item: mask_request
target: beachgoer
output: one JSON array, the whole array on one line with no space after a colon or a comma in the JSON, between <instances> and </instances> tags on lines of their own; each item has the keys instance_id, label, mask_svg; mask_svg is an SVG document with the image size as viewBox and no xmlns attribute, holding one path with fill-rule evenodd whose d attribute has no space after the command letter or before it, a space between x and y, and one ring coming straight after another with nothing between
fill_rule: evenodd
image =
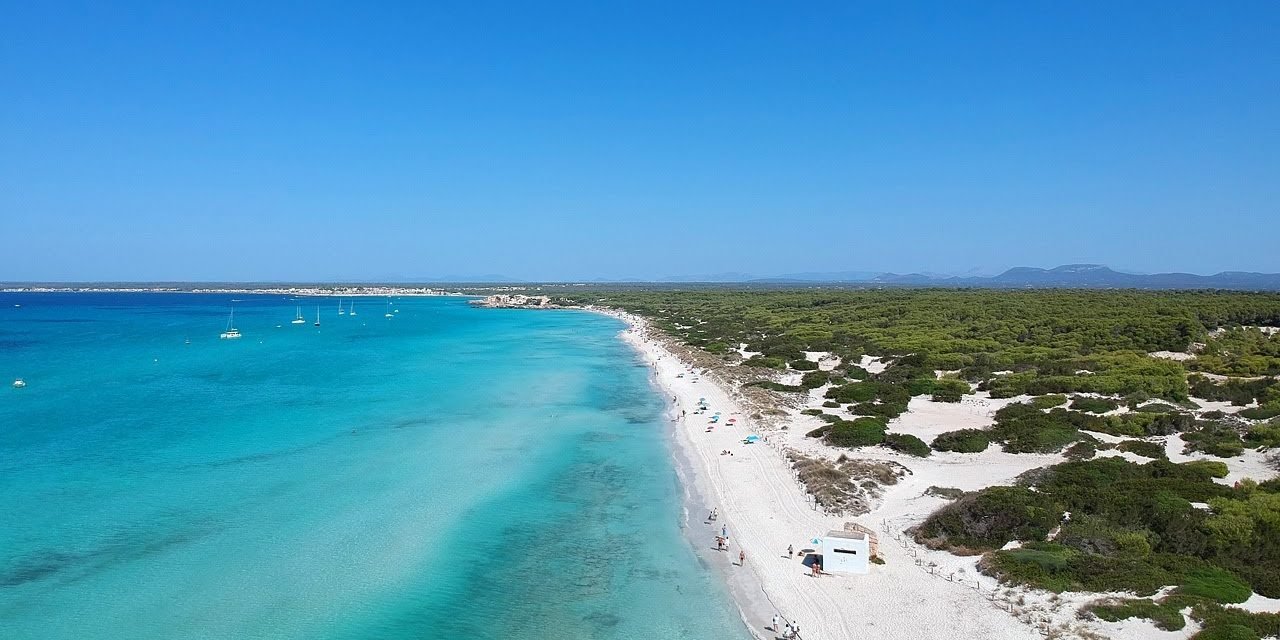
<instances>
[{"instance_id":1,"label":"beachgoer","mask_svg":"<svg viewBox=\"0 0 1280 640\"><path fill-rule=\"evenodd\" d=\"M789 559L793 557L794 555L793 545L789 545L788 548L788 555Z\"/></svg>"},{"instance_id":2,"label":"beachgoer","mask_svg":"<svg viewBox=\"0 0 1280 640\"><path fill-rule=\"evenodd\" d=\"M772 624L770 628L775 633L779 631L779 617L775 614L772 619Z\"/></svg>"},{"instance_id":3,"label":"beachgoer","mask_svg":"<svg viewBox=\"0 0 1280 640\"><path fill-rule=\"evenodd\" d=\"M745 566L745 551L741 550L740 549L739 560L739 566Z\"/></svg>"},{"instance_id":4,"label":"beachgoer","mask_svg":"<svg viewBox=\"0 0 1280 640\"><path fill-rule=\"evenodd\" d=\"M726 538L728 537L727 534L727 525L722 525L722 533L721 535Z\"/></svg>"}]
</instances>

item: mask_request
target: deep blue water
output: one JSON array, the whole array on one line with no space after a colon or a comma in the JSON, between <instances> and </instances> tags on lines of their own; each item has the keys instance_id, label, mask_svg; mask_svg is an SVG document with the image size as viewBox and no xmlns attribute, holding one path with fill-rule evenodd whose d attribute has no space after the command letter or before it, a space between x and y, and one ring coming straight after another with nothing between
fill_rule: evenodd
<instances>
[{"instance_id":1,"label":"deep blue water","mask_svg":"<svg viewBox=\"0 0 1280 640\"><path fill-rule=\"evenodd\" d=\"M616 335L622 325L607 317L567 311L477 310L458 298L358 299L356 317L338 315L336 299L176 294L0 294L0 628L5 638L743 638L747 636L721 585L699 563L681 532L680 493L667 449L662 399L649 387L647 371ZM242 340L219 340L233 304ZM296 304L303 304L308 324L290 325ZM322 327L312 326L319 303ZM9 388L21 376L27 388Z\"/></svg>"}]
</instances>

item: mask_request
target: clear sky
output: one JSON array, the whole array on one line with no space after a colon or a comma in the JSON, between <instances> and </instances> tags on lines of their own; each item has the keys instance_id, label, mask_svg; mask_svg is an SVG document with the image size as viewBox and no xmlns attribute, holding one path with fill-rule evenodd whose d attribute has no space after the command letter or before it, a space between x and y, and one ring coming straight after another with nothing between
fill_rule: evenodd
<instances>
[{"instance_id":1,"label":"clear sky","mask_svg":"<svg viewBox=\"0 0 1280 640\"><path fill-rule=\"evenodd\" d=\"M648 278L733 271L764 275L809 271L873 270L950 272L1093 262L1136 271L1280 270L1280 2L1013 2L1005 3L641 2L167 3L0 2L0 280L292 280L501 275L530 279Z\"/></svg>"}]
</instances>

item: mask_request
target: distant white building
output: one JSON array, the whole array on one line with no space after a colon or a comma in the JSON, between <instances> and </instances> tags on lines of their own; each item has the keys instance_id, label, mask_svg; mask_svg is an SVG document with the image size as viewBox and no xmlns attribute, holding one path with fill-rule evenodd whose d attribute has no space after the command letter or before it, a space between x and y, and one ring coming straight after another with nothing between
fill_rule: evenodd
<instances>
[{"instance_id":1,"label":"distant white building","mask_svg":"<svg viewBox=\"0 0 1280 640\"><path fill-rule=\"evenodd\" d=\"M833 531L828 532L821 543L822 567L823 572L840 573L867 574L869 570L871 547L867 534L859 531Z\"/></svg>"}]
</instances>

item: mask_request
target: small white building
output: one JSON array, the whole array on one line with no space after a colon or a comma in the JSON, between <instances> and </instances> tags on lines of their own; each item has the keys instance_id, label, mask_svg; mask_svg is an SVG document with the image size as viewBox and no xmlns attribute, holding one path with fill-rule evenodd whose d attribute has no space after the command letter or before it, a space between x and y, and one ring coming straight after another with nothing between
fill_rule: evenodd
<instances>
[{"instance_id":1,"label":"small white building","mask_svg":"<svg viewBox=\"0 0 1280 640\"><path fill-rule=\"evenodd\" d=\"M822 568L824 572L838 573L868 574L869 570L871 552L869 539L865 533L857 531L833 531L828 532L821 543Z\"/></svg>"}]
</instances>

